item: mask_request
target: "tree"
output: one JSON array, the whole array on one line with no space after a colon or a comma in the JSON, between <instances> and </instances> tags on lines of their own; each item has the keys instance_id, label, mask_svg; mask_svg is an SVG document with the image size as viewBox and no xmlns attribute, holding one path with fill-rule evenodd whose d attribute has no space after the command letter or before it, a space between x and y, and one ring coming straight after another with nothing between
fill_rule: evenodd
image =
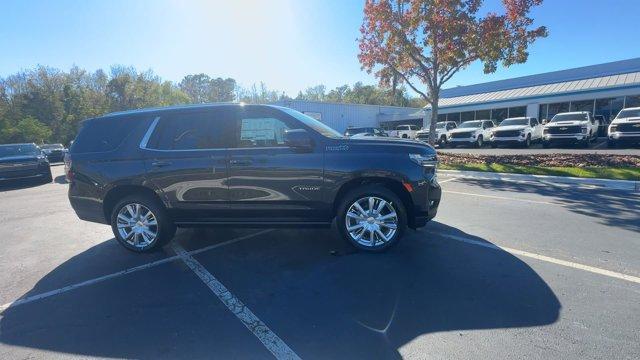
<instances>
[{"instance_id":1,"label":"tree","mask_svg":"<svg viewBox=\"0 0 640 360\"><path fill-rule=\"evenodd\" d=\"M15 127L5 128L0 131L0 139L4 142L28 142L43 143L51 137L52 133L51 128L32 117L26 117L18 122Z\"/></svg>"},{"instance_id":2,"label":"tree","mask_svg":"<svg viewBox=\"0 0 640 360\"><path fill-rule=\"evenodd\" d=\"M438 104L441 88L452 76L475 61L483 62L485 73L495 72L499 63L506 67L527 61L528 55L528 46L538 38L547 36L547 30L543 26L532 28L533 20L528 15L532 7L540 5L543 0L502 0L506 14L490 13L483 17L477 16L483 0L367 0L364 9L364 19L360 31L358 58L364 70L375 75L383 86L389 87L396 81L406 84L431 106L430 143L435 143L435 129L438 116Z\"/></svg>"}]
</instances>

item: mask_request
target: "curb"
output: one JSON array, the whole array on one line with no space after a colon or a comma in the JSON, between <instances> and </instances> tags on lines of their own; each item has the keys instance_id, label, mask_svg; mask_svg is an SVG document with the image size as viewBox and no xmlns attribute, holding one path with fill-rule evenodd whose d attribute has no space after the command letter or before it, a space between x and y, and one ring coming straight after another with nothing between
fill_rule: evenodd
<instances>
[{"instance_id":1,"label":"curb","mask_svg":"<svg viewBox=\"0 0 640 360\"><path fill-rule=\"evenodd\" d=\"M640 181L614 180L593 178L564 177L560 176L534 175L503 173L484 172L476 171L444 170L438 170L439 174L454 176L461 178L487 180L510 181L516 182L519 181L533 181L542 183L557 184L563 184L589 186L593 186L602 188L635 192L640 192Z\"/></svg>"}]
</instances>

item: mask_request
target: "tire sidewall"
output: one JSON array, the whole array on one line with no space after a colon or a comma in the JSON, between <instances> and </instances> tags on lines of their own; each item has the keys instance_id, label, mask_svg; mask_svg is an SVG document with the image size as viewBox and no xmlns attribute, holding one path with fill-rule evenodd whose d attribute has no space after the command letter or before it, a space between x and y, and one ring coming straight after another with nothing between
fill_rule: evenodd
<instances>
[{"instance_id":1,"label":"tire sidewall","mask_svg":"<svg viewBox=\"0 0 640 360\"><path fill-rule=\"evenodd\" d=\"M173 236L175 232L175 227L167 215L163 205L156 200L148 196L140 195L131 195L123 198L114 206L110 218L110 223L114 236L119 243L127 249L134 252L142 253L155 251L167 243ZM134 247L125 241L120 235L117 228L117 216L120 211L126 204L137 203L145 206L154 214L158 223L158 234L152 245L142 249Z\"/></svg>"},{"instance_id":2,"label":"tire sidewall","mask_svg":"<svg viewBox=\"0 0 640 360\"><path fill-rule=\"evenodd\" d=\"M405 207L400 198L391 191L385 188L381 185L365 185L365 186L355 189L346 194L338 209L336 217L336 224L341 236L355 248L369 252L382 252L397 244L404 234L407 226L407 215ZM356 200L368 196L373 196L381 198L392 204L398 216L398 223L396 232L390 241L374 248L364 246L351 238L349 233L346 228L346 213L349 208Z\"/></svg>"}]
</instances>

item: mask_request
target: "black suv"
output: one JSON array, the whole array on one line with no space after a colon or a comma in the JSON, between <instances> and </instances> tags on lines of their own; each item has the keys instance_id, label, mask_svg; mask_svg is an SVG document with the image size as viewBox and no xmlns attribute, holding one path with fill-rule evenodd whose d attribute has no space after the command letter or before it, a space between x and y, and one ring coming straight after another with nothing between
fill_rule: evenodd
<instances>
[{"instance_id":1,"label":"black suv","mask_svg":"<svg viewBox=\"0 0 640 360\"><path fill-rule=\"evenodd\" d=\"M415 141L383 138L350 139L312 118L288 108L263 105L213 104L141 110L111 114L84 121L65 161L69 182L69 197L72 207L81 219L111 225L117 240L128 249L139 252L148 251L171 240L177 226L221 225L264 226L330 226L334 217L341 235L359 249L381 251L398 242L407 227L419 228L435 216L441 195L436 175L436 153L432 147Z\"/></svg>"}]
</instances>

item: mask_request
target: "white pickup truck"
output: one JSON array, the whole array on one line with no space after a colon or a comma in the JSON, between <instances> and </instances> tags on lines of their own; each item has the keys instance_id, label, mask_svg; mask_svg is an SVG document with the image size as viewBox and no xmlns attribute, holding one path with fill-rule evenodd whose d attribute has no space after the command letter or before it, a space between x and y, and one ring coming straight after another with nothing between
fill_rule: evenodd
<instances>
[{"instance_id":1,"label":"white pickup truck","mask_svg":"<svg viewBox=\"0 0 640 360\"><path fill-rule=\"evenodd\" d=\"M516 145L529 148L534 141L540 141L542 137L543 126L538 122L537 118L529 117L518 117L514 118L508 118L502 121L498 126L493 128L491 135L491 145L494 149L500 145Z\"/></svg>"},{"instance_id":2,"label":"white pickup truck","mask_svg":"<svg viewBox=\"0 0 640 360\"><path fill-rule=\"evenodd\" d=\"M444 121L436 123L436 144L442 147L446 146L448 142L449 136L450 131L456 128L457 124L453 121ZM430 130L427 126L421 130L417 131L416 135L416 139L428 143Z\"/></svg>"},{"instance_id":3,"label":"white pickup truck","mask_svg":"<svg viewBox=\"0 0 640 360\"><path fill-rule=\"evenodd\" d=\"M587 148L591 142L597 139L598 124L590 112L583 111L581 112L569 112L556 114L543 128L543 147L547 148L556 143L578 143Z\"/></svg>"},{"instance_id":4,"label":"white pickup truck","mask_svg":"<svg viewBox=\"0 0 640 360\"><path fill-rule=\"evenodd\" d=\"M621 110L609 126L608 131L608 147L613 148L619 146L622 142L633 143L640 143L640 107L633 108L628 108Z\"/></svg>"},{"instance_id":5,"label":"white pickup truck","mask_svg":"<svg viewBox=\"0 0 640 360\"><path fill-rule=\"evenodd\" d=\"M415 139L417 131L420 129L417 125L398 125L395 130L388 131L389 135L389 136L394 137L402 138Z\"/></svg>"}]
</instances>

